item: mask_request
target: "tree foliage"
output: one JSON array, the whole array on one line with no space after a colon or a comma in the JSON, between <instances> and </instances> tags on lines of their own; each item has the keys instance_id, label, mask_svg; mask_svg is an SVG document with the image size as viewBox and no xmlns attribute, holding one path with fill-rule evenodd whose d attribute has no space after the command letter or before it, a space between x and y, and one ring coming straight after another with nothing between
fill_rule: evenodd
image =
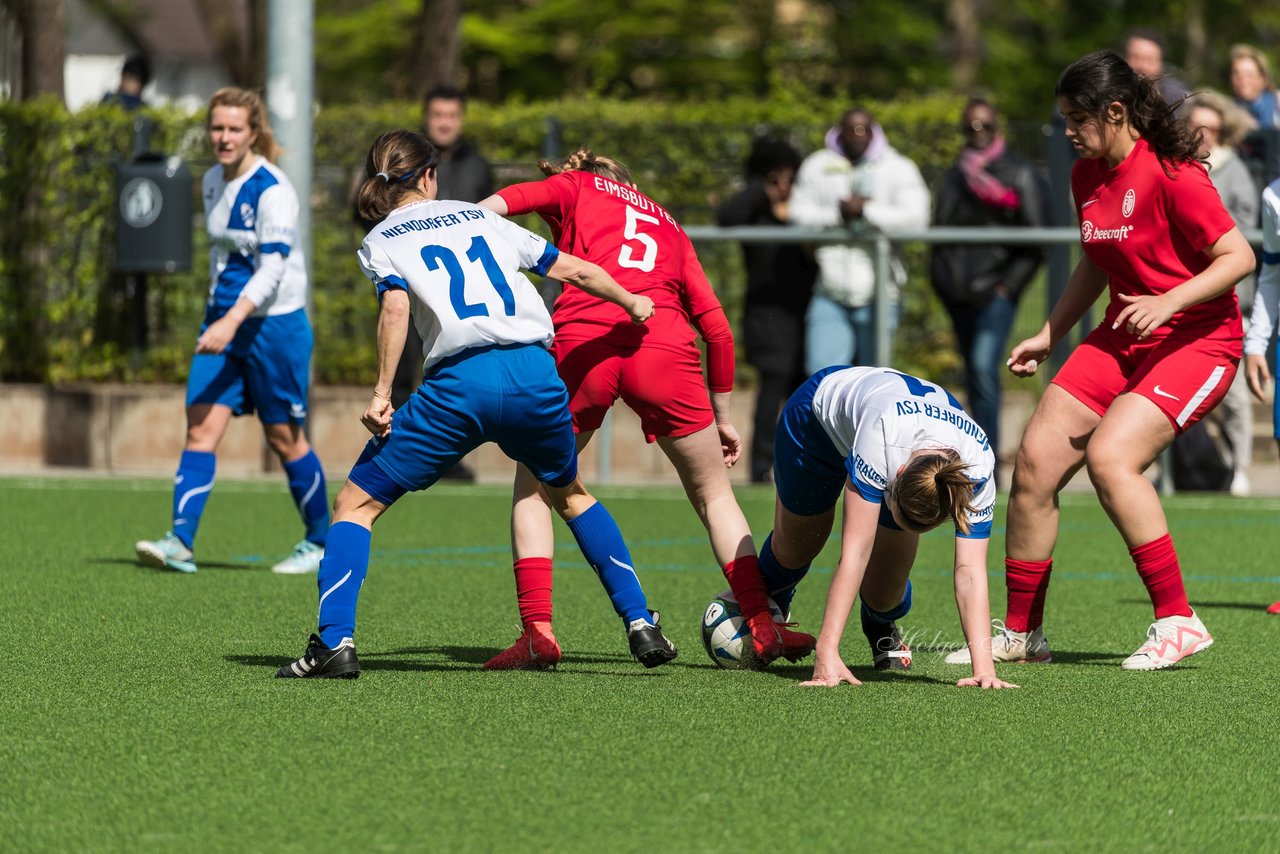
<instances>
[{"instance_id":1,"label":"tree foliage","mask_svg":"<svg viewBox=\"0 0 1280 854\"><path fill-rule=\"evenodd\" d=\"M1010 117L1039 118L1048 111L1056 74L1075 57L1102 47L1118 48L1124 32L1133 27L1153 28L1166 34L1170 67L1192 86L1227 88L1226 59L1230 44L1247 41L1274 53L1280 46L1280 5L1247 0L1115 0L1082 4L1073 0L783 0L634 0L627 4L553 0L471 0L462 14L459 80L482 101L539 100L582 95L669 100L704 100L806 91L818 96L885 101L932 92L967 93L972 88L995 98ZM383 0L377 3L317 0L317 50L321 99L329 103L412 96L416 82L407 77L422 0ZM977 23L972 34L954 26L961 20Z\"/></svg>"}]
</instances>

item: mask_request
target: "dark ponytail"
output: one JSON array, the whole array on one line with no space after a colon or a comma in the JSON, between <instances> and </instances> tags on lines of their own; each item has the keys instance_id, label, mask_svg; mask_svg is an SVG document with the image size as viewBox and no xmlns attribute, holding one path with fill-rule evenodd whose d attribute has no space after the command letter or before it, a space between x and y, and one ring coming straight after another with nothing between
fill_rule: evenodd
<instances>
[{"instance_id":1,"label":"dark ponytail","mask_svg":"<svg viewBox=\"0 0 1280 854\"><path fill-rule=\"evenodd\" d=\"M408 130L395 130L384 133L376 139L369 151L366 162L366 178L359 191L357 205L360 216L370 222L380 222L402 203L406 196L417 191L417 183L423 173L435 167L438 161L438 150L421 134Z\"/></svg>"},{"instance_id":2,"label":"dark ponytail","mask_svg":"<svg viewBox=\"0 0 1280 854\"><path fill-rule=\"evenodd\" d=\"M1172 104L1165 101L1158 86L1158 78L1149 78L1138 74L1116 53L1104 50L1089 54L1075 61L1062 72L1055 88L1055 97L1065 97L1086 113L1104 123L1114 123L1108 115L1107 107L1116 101L1125 108L1130 123L1146 141L1168 171L1169 165L1199 160L1198 143L1188 127L1176 114L1184 99Z\"/></svg>"}]
</instances>

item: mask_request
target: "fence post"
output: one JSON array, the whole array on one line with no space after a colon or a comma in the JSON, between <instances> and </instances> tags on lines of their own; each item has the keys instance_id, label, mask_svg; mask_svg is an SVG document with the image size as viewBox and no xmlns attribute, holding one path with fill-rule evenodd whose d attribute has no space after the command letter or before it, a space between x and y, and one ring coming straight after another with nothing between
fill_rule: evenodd
<instances>
[{"instance_id":1,"label":"fence post","mask_svg":"<svg viewBox=\"0 0 1280 854\"><path fill-rule=\"evenodd\" d=\"M563 148L562 135L562 125L556 116L552 115L546 117L544 124L544 135L542 149L543 157L549 161L554 162L559 161Z\"/></svg>"},{"instance_id":2,"label":"fence post","mask_svg":"<svg viewBox=\"0 0 1280 854\"><path fill-rule=\"evenodd\" d=\"M1071 199L1070 176L1072 165L1077 156L1063 133L1064 120L1055 108L1052 121L1042 127L1045 138L1052 213L1051 221L1054 226L1068 227L1074 224L1075 213ZM1064 293L1071 273L1071 256L1069 245L1059 244L1049 248L1047 263L1048 286L1045 313L1046 319ZM1056 373L1070 353L1073 344L1070 333L1057 343L1050 356L1052 373Z\"/></svg>"},{"instance_id":3,"label":"fence post","mask_svg":"<svg viewBox=\"0 0 1280 854\"><path fill-rule=\"evenodd\" d=\"M594 443L597 447L598 467L593 483L608 484L612 482L612 444L613 422L611 411L606 413L601 425L594 437Z\"/></svg>"},{"instance_id":4,"label":"fence post","mask_svg":"<svg viewBox=\"0 0 1280 854\"><path fill-rule=\"evenodd\" d=\"M1173 457L1172 446L1165 449L1159 457L1159 474L1157 480L1157 486L1161 496L1173 496L1176 491L1173 476Z\"/></svg>"},{"instance_id":5,"label":"fence post","mask_svg":"<svg viewBox=\"0 0 1280 854\"><path fill-rule=\"evenodd\" d=\"M875 309L875 353L876 365L884 367L890 366L892 355L891 320L892 305L890 296L892 276L892 243L886 234L880 232L874 237L875 287L874 303Z\"/></svg>"}]
</instances>

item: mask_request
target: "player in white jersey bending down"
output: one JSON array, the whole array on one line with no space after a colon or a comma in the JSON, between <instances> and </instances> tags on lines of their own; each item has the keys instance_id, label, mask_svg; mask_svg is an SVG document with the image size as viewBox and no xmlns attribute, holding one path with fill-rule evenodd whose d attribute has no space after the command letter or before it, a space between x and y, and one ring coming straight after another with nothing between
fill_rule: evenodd
<instances>
[{"instance_id":1,"label":"player in white jersey bending down","mask_svg":"<svg viewBox=\"0 0 1280 854\"><path fill-rule=\"evenodd\" d=\"M203 176L202 193L210 244L211 285L203 325L196 343L187 386L187 436L175 481L171 531L159 540L136 542L137 556L142 564L189 573L197 571L192 549L204 507L214 484L216 451L232 417L257 412L268 443L281 462L306 531L291 556L273 566L275 573L314 573L323 554L329 525L328 502L322 468L303 431L307 410L312 332L306 313L307 274L302 251L294 242L300 203L285 174L271 162L278 152L261 98L251 91L226 87L214 93L208 106L207 129L217 164Z\"/></svg>"},{"instance_id":2,"label":"player in white jersey bending down","mask_svg":"<svg viewBox=\"0 0 1280 854\"><path fill-rule=\"evenodd\" d=\"M357 597L368 568L372 525L386 509L408 491L426 489L476 446L491 440L534 474L594 570L634 572L632 560L612 516L586 491L578 475L576 445L566 388L547 349L554 335L551 319L540 296L521 268L573 285L623 308L635 324L652 317L653 301L622 289L601 267L560 252L544 239L473 204L436 200L438 151L420 134L402 130L381 135L370 150L358 203L364 219L380 222L367 236L359 253L360 265L375 284L381 303L378 331L378 381L362 420L373 435L337 497L329 546L319 571L319 627L302 658L278 670L277 677L356 677L360 669L353 640ZM412 300L412 317L424 343L424 381L394 414L390 401L391 386L405 342ZM674 659L675 647L662 635L656 620L635 620L628 633L632 654L648 667Z\"/></svg>"},{"instance_id":3,"label":"player in white jersey bending down","mask_svg":"<svg viewBox=\"0 0 1280 854\"><path fill-rule=\"evenodd\" d=\"M935 384L885 368L834 366L815 373L786 403L776 436L774 473L777 493L774 530L763 545L760 563L769 591L784 613L789 612L795 588L827 541L833 526L836 505L844 494L842 550L828 593L812 678L803 685L830 687L843 683L861 684L840 657L839 646L855 597L861 598L861 624L870 644L876 669L907 669L912 657L895 623L909 612L912 599L909 577L921 534L950 519L956 530L954 576L956 597L965 638L975 650L973 674L956 685L989 688L1017 687L995 677L988 638L989 611L986 562L995 496L994 456L984 433L948 392Z\"/></svg>"}]
</instances>

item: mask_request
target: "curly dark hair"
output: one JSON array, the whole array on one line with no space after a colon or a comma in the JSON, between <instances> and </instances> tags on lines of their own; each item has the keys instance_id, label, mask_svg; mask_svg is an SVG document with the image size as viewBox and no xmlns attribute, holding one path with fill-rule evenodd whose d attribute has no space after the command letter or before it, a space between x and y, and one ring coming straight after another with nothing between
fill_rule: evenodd
<instances>
[{"instance_id":1,"label":"curly dark hair","mask_svg":"<svg viewBox=\"0 0 1280 854\"><path fill-rule=\"evenodd\" d=\"M1116 124L1108 114L1108 106L1116 101L1124 107L1130 123L1147 142L1168 172L1169 164L1198 161L1198 143L1187 124L1175 115L1184 99L1172 104L1166 102L1160 92L1157 79L1140 76L1115 52L1104 50L1089 54L1075 61L1062 72L1055 88L1055 97L1065 97L1086 113L1104 123Z\"/></svg>"}]
</instances>

